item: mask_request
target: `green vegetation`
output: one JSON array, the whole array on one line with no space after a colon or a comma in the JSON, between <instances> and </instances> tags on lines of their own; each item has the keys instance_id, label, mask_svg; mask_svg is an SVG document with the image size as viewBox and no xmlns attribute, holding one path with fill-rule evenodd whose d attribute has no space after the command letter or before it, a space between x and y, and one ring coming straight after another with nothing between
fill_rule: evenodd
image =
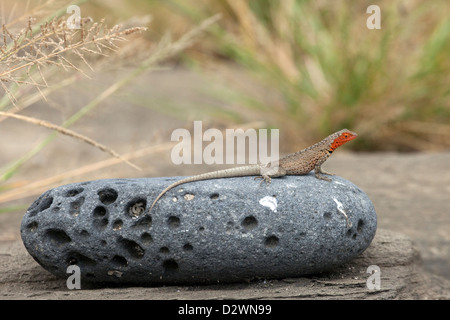
<instances>
[{"instance_id":1,"label":"green vegetation","mask_svg":"<svg viewBox=\"0 0 450 320\"><path fill-rule=\"evenodd\" d=\"M242 71L252 76L253 80L278 99L267 101L264 96L251 96L246 88L234 88L240 93L231 96L242 111L242 118L251 110L250 119L264 120L271 126L282 128L286 137L306 136L316 140L333 131L346 127L361 134L352 147L362 150L428 150L445 149L450 146L450 17L449 4L445 1L385 1L377 2L381 9L381 30L369 30L366 26L368 3L363 1L333 1L291 0L279 1L257 0L244 1L234 0L203 1L183 0L157 1L147 0L146 4L159 22L158 27L162 29L168 28L164 21L183 26L195 23L214 13L222 12L222 19L195 50L188 51L189 61L199 65L223 63L237 64Z\"/></svg>"}]
</instances>

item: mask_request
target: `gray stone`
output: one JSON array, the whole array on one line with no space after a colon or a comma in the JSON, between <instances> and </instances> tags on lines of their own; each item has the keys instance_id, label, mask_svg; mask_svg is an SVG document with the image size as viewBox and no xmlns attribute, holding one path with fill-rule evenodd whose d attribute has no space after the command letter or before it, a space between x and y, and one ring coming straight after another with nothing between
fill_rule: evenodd
<instances>
[{"instance_id":1,"label":"gray stone","mask_svg":"<svg viewBox=\"0 0 450 320\"><path fill-rule=\"evenodd\" d=\"M82 281L142 284L207 283L231 282L263 278L269 279L302 276L330 270L351 260L363 252L371 242L376 232L376 213L370 200L362 190L345 179L335 176L332 182L317 180L312 174L304 176L290 176L273 179L270 186L261 185L250 177L220 179L184 184L169 191L149 213L149 208L153 200L162 189L181 177L101 180L65 185L45 192L28 209L22 221L21 232L23 242L30 255L43 267L59 277L68 278L67 267L74 264L80 267Z\"/></svg>"}]
</instances>

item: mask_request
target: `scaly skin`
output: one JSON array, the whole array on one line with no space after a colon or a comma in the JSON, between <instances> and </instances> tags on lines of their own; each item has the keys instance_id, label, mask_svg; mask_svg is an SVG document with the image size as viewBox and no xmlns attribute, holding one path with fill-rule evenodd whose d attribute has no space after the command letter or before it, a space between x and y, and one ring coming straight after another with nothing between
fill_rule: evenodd
<instances>
[{"instance_id":1,"label":"scaly skin","mask_svg":"<svg viewBox=\"0 0 450 320\"><path fill-rule=\"evenodd\" d=\"M332 181L323 174L333 175L325 172L321 168L322 164L326 161L333 151L340 146L356 138L357 134L346 129L344 129L330 135L321 141L309 147L281 158L277 163L270 164L263 166L257 164L215 171L188 177L175 182L164 189L156 198L150 208L151 211L156 203L165 193L173 188L182 184L197 181L212 179L247 176L258 176L254 179L259 178L263 179L266 183L270 183L272 177L280 177L286 175L304 175L314 170L316 178L327 181Z\"/></svg>"}]
</instances>

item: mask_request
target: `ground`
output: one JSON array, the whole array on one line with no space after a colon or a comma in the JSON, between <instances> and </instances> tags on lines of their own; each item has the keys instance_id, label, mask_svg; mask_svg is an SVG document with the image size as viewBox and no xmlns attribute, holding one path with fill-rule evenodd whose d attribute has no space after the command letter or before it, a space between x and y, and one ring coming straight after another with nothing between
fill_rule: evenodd
<instances>
[{"instance_id":1,"label":"ground","mask_svg":"<svg viewBox=\"0 0 450 320\"><path fill-rule=\"evenodd\" d=\"M64 279L57 279L43 269L28 255L21 242L19 229L24 210L0 214L0 299L139 299L144 297L149 299L262 298L339 298L346 294L348 298L380 299L401 298L448 299L450 295L450 216L447 211L450 192L450 152L428 153L352 153L343 148L334 153L324 166L325 170L335 173L353 182L366 192L374 204L378 218L378 231L372 246L356 261L333 273L306 278L273 280L264 280L243 284L204 286L175 286L151 288L97 288L76 293L67 289ZM170 136L168 129L187 124L163 115L152 117L147 109L131 105L126 107L113 101L97 110L72 128L123 153L129 152L149 145L154 141L167 142ZM79 168L96 161L108 159L108 156L91 147L67 137L60 137L30 161L12 181L18 185L29 184L38 179L46 178L73 168ZM208 167L194 166L174 166L169 163L170 149L162 146L158 152L152 152L134 161L144 169L138 172L122 164L84 175L77 175L62 181L58 184L101 178L184 175L189 175L212 170ZM4 164L16 158L49 133L46 129L20 124L15 120L0 122L0 164ZM181 91L188 91L189 75L182 74L163 80L150 77L146 80L150 97L154 91L162 95L169 82L180 97L180 105L186 98ZM370 257L383 266L391 281L398 280L396 284L387 281L388 285L375 295L367 292L365 266L374 264ZM59 123L70 112L64 107L53 109L40 105L27 113ZM96 93L87 93L83 97L67 99L59 98L49 99L54 105L79 105ZM30 205L39 194L32 194L28 197L12 201L11 205ZM349 296L347 289L353 290ZM159 139L154 133L159 132Z\"/></svg>"}]
</instances>

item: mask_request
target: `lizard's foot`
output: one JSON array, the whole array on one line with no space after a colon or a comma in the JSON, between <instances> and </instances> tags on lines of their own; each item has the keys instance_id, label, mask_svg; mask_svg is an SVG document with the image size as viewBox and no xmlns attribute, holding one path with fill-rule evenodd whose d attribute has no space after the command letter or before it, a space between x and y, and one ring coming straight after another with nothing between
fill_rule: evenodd
<instances>
[{"instance_id":1,"label":"lizard's foot","mask_svg":"<svg viewBox=\"0 0 450 320\"><path fill-rule=\"evenodd\" d=\"M318 173L320 172L315 172L315 176L317 179L324 180L330 182L333 180L323 175L322 173L329 174L324 172Z\"/></svg>"},{"instance_id":2,"label":"lizard's foot","mask_svg":"<svg viewBox=\"0 0 450 320\"><path fill-rule=\"evenodd\" d=\"M256 180L261 179L261 180L260 184L261 186L264 181L266 184L266 185L270 185L271 181L271 177L267 175L261 175L263 176L258 176L253 179Z\"/></svg>"},{"instance_id":3,"label":"lizard's foot","mask_svg":"<svg viewBox=\"0 0 450 320\"><path fill-rule=\"evenodd\" d=\"M323 175L333 175L333 174L323 171L320 165L318 166L316 166L314 171L316 179L324 180L329 182L333 181L331 179Z\"/></svg>"}]
</instances>

